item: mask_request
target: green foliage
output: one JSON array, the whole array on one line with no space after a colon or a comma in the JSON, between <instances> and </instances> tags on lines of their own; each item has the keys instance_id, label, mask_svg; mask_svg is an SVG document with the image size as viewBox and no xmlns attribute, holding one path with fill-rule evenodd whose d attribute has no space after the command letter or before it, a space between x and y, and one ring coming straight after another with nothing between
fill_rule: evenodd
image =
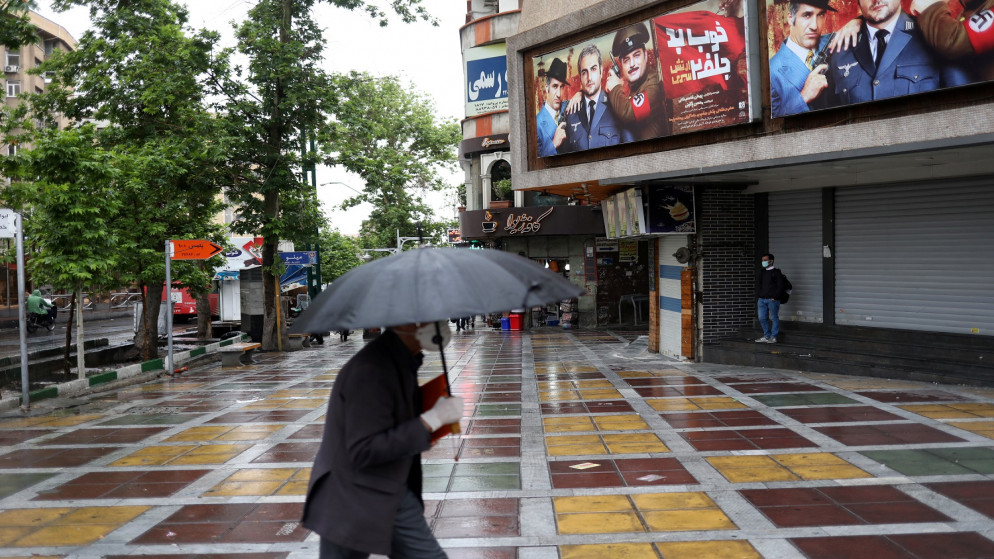
<instances>
[{"instance_id":1,"label":"green foliage","mask_svg":"<svg viewBox=\"0 0 994 559\"><path fill-rule=\"evenodd\" d=\"M326 147L325 162L330 165L339 165L361 176L365 185L363 192L346 200L342 207L347 209L366 202L375 206L362 228L362 240L365 247L393 247L398 229L401 236L417 236L417 224L422 224L426 238L437 237L444 232L445 224L437 221L423 196L428 192L448 189L439 173L455 165L457 145L462 136L457 122L437 122L432 101L419 92L405 87L394 77L374 77L366 73L353 72L335 76L334 118L322 142Z\"/></svg>"},{"instance_id":2,"label":"green foliage","mask_svg":"<svg viewBox=\"0 0 994 559\"><path fill-rule=\"evenodd\" d=\"M35 0L0 0L0 44L11 50L17 49L21 46L37 42L39 38L28 16L28 11L36 8Z\"/></svg>"},{"instance_id":3,"label":"green foliage","mask_svg":"<svg viewBox=\"0 0 994 559\"><path fill-rule=\"evenodd\" d=\"M512 184L510 179L499 179L501 180L494 181L492 187L494 193L498 200L505 200L509 199L513 192Z\"/></svg>"},{"instance_id":4,"label":"green foliage","mask_svg":"<svg viewBox=\"0 0 994 559\"><path fill-rule=\"evenodd\" d=\"M331 282L350 270L363 263L359 256L362 249L357 239L343 234L336 230L323 229L320 237L321 249L321 262L323 281Z\"/></svg>"},{"instance_id":5,"label":"green foliage","mask_svg":"<svg viewBox=\"0 0 994 559\"><path fill-rule=\"evenodd\" d=\"M51 283L55 289L69 291L107 286L114 282L112 275L117 263L117 240L113 219L121 204L113 185L118 174L113 154L96 145L94 126L88 125L80 128L62 131L51 129L43 130L35 139L35 147L7 160L4 173L14 178L10 187L3 192L5 201L30 215L25 221L26 237L35 250L27 264L32 277L37 284Z\"/></svg>"}]
</instances>

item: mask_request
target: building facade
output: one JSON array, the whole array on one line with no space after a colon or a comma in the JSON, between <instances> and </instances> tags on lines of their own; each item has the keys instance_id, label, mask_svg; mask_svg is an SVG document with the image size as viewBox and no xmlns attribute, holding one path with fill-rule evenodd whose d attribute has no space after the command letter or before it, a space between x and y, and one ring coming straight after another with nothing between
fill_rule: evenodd
<instances>
[{"instance_id":1,"label":"building facade","mask_svg":"<svg viewBox=\"0 0 994 559\"><path fill-rule=\"evenodd\" d=\"M856 47L814 65L791 52L807 41L810 54L822 54L829 34L860 14L858 4L814 6L819 22L814 34L796 32L800 2L579 0L563 4L524 2L516 35L507 38L512 183L518 197L529 191L570 196L617 216L629 190L643 197L634 206L645 220L614 231L605 219L605 236L646 243L650 267L647 291L653 348L682 360L716 360L722 343L756 333L756 280L760 255L771 251L795 287L789 303L782 307L783 333L815 329L822 337L856 332L890 333L941 352L940 338L990 343L994 334L994 151L994 86L986 78L994 63L988 53L970 52L957 58L929 42L930 10L912 18L909 5L893 3L892 36L874 61L870 24L863 23ZM542 151L542 112L550 95L548 69L555 65L568 98L595 100L595 84L583 81L596 60L599 83L622 134L615 141L577 146L568 136L553 153ZM664 211L679 211L691 228L660 226ZM595 135L592 116L577 123L559 114L568 127ZM688 192L694 208L674 210L673 191ZM956 24L969 27L969 13ZM599 57L577 60L599 49Z\"/></svg>"}]
</instances>

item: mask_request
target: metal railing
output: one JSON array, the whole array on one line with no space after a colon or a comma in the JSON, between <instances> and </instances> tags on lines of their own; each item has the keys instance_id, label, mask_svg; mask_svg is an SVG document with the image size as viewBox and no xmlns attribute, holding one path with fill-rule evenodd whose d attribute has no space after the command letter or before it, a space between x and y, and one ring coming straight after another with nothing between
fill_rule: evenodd
<instances>
[{"instance_id":1,"label":"metal railing","mask_svg":"<svg viewBox=\"0 0 994 559\"><path fill-rule=\"evenodd\" d=\"M54 305L61 311L68 310L71 304L72 298L72 293L68 294L53 294L49 297ZM78 305L78 308L85 310L93 310L94 306L94 300L86 293L82 293L82 304Z\"/></svg>"},{"instance_id":2,"label":"metal railing","mask_svg":"<svg viewBox=\"0 0 994 559\"><path fill-rule=\"evenodd\" d=\"M141 293L133 292L126 292L122 293L112 293L110 296L110 308L114 309L121 308L132 307L141 302Z\"/></svg>"}]
</instances>

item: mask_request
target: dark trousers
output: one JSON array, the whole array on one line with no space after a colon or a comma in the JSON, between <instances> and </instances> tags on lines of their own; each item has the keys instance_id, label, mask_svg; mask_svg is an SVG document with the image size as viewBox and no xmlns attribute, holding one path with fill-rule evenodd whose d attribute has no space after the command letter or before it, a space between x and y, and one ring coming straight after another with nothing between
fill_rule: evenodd
<instances>
[{"instance_id":1,"label":"dark trousers","mask_svg":"<svg viewBox=\"0 0 994 559\"><path fill-rule=\"evenodd\" d=\"M390 559L447 559L446 553L442 550L425 520L423 507L413 492L408 489L397 512L391 543ZM370 553L348 549L321 538L319 559L365 559L370 557Z\"/></svg>"}]
</instances>

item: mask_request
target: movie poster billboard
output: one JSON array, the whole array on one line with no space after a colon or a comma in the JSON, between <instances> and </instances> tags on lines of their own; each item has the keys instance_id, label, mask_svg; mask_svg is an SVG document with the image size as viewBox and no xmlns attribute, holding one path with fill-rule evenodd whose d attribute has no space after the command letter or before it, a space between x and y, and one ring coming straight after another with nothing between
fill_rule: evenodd
<instances>
[{"instance_id":1,"label":"movie poster billboard","mask_svg":"<svg viewBox=\"0 0 994 559\"><path fill-rule=\"evenodd\" d=\"M782 0L765 0L768 32L771 114L774 118L920 93L988 80L994 75L994 13L990 0L970 3L980 9L963 12L960 2L940 0L809 0L805 3Z\"/></svg>"},{"instance_id":2,"label":"movie poster billboard","mask_svg":"<svg viewBox=\"0 0 994 559\"><path fill-rule=\"evenodd\" d=\"M677 234L692 233L696 231L694 207L694 191L692 186L658 186L648 186L648 208L647 212L648 228L648 233L657 234Z\"/></svg>"},{"instance_id":3,"label":"movie poster billboard","mask_svg":"<svg viewBox=\"0 0 994 559\"><path fill-rule=\"evenodd\" d=\"M507 78L506 45L502 43L467 49L464 55L466 75L466 101L465 114L469 117L508 109L508 89Z\"/></svg>"},{"instance_id":4,"label":"movie poster billboard","mask_svg":"<svg viewBox=\"0 0 994 559\"><path fill-rule=\"evenodd\" d=\"M744 16L749 2L708 0L609 31L593 38L578 41L564 48L534 56L531 61L533 89L528 93L530 126L529 141L534 143L538 158L745 123L752 119L749 94L749 59Z\"/></svg>"}]
</instances>

